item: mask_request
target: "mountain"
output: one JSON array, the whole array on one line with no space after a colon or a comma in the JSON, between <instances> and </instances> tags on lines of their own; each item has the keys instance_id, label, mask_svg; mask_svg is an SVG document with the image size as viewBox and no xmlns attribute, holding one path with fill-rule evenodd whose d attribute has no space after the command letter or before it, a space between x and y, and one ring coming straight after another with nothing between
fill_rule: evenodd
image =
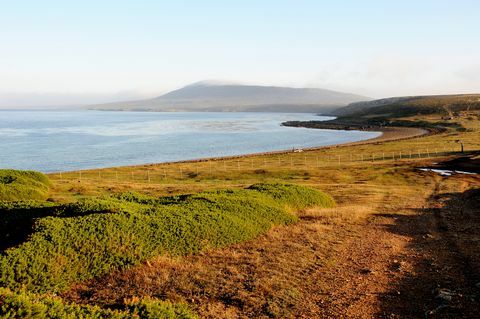
<instances>
[{"instance_id":1,"label":"mountain","mask_svg":"<svg viewBox=\"0 0 480 319\"><path fill-rule=\"evenodd\" d=\"M298 88L267 86L244 85L220 82L204 81L192 84L152 99L113 103L88 106L89 109L108 110L169 111L236 111L281 112L328 112L353 102L371 100L368 97L347 93L315 88Z\"/></svg>"}]
</instances>

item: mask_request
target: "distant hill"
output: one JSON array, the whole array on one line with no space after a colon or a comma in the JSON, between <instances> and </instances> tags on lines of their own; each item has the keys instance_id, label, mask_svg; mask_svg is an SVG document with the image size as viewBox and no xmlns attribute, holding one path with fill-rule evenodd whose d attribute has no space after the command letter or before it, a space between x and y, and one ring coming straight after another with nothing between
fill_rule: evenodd
<instances>
[{"instance_id":1,"label":"distant hill","mask_svg":"<svg viewBox=\"0 0 480 319\"><path fill-rule=\"evenodd\" d=\"M371 100L368 97L347 93L315 88L297 88L230 84L204 81L195 83L153 99L113 103L88 106L89 109L109 110L167 111L242 111L275 112L329 112L353 102Z\"/></svg>"},{"instance_id":2,"label":"distant hill","mask_svg":"<svg viewBox=\"0 0 480 319\"><path fill-rule=\"evenodd\" d=\"M447 95L425 96L397 97L362 102L352 103L345 107L332 111L330 114L342 117L401 117L412 116L420 114L442 114L446 116L450 116L462 111L475 111L480 110L480 94L465 94L461 95Z\"/></svg>"}]
</instances>

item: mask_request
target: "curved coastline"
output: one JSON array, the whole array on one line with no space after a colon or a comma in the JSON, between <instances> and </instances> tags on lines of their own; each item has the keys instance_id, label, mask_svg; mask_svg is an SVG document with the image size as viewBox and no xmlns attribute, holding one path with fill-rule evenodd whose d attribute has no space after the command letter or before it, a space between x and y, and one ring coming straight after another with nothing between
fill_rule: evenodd
<instances>
[{"instance_id":1,"label":"curved coastline","mask_svg":"<svg viewBox=\"0 0 480 319\"><path fill-rule=\"evenodd\" d=\"M361 145L372 144L391 141L405 140L427 135L435 134L435 132L425 129L401 127L385 127L383 128L376 128L368 131L373 132L378 132L382 134L376 137L360 141L344 143L313 147L303 148L302 151L313 151L325 149L331 149L356 145ZM292 153L292 150L280 150L276 151L261 152L239 155L226 156L205 158L180 161L175 161L160 163L143 164L127 166L125 167L134 167L154 165L167 164L190 163L212 161L251 157L267 155L275 155Z\"/></svg>"},{"instance_id":2,"label":"curved coastline","mask_svg":"<svg viewBox=\"0 0 480 319\"><path fill-rule=\"evenodd\" d=\"M99 112L82 111L69 113L63 112L48 112L23 114L19 112L13 113L8 123L2 122L0 133L6 140L5 147L11 149L8 155L0 155L2 166L19 169L36 170L46 173L144 165L152 163L163 163L194 160L216 157L241 156L269 152L284 152L297 148L302 149L360 141L375 137L380 134L370 132L326 131L284 127L280 123L288 121L330 120L334 117L320 117L312 113L201 113L150 114L137 112Z\"/></svg>"},{"instance_id":3,"label":"curved coastline","mask_svg":"<svg viewBox=\"0 0 480 319\"><path fill-rule=\"evenodd\" d=\"M343 130L353 130L360 131L379 132L381 135L371 138L359 141L329 145L303 148L302 150L308 152L308 151L325 150L352 146L383 143L384 142L406 140L429 135L438 134L435 130L411 127L399 127L389 126L387 127L373 126L361 128L357 127ZM163 165L170 165L186 163L196 163L212 161L218 161L269 155L279 155L292 153L292 150L280 150L276 151L270 151L227 156L209 157L177 161L138 164L134 165L114 166L110 167L89 169L68 171L66 172L91 171L114 168L137 167L145 167ZM306 126L305 123L310 123L308 122L299 122L304 124L304 125L294 126L304 128L317 129L342 130L341 128L331 128ZM280 125L288 126L285 122ZM56 172L46 174L56 174ZM314 121L318 123L322 121Z\"/></svg>"}]
</instances>

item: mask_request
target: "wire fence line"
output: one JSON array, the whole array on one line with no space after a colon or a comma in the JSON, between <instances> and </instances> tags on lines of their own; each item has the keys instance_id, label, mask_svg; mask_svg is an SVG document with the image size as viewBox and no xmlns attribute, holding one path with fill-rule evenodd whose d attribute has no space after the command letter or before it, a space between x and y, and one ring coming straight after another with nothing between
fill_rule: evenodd
<instances>
[{"instance_id":1,"label":"wire fence line","mask_svg":"<svg viewBox=\"0 0 480 319\"><path fill-rule=\"evenodd\" d=\"M462 154L462 151L431 148L413 150L366 153L367 152L332 154L317 154L307 151L303 152L298 150L290 153L272 154L262 156L214 159L201 161L174 163L165 163L114 168L83 170L53 173L49 174L50 179L60 181L112 181L151 183L161 183L168 180L189 179L195 179L213 177L230 172L264 174L270 171L289 171L322 168L368 162L375 163L390 161L414 160Z\"/></svg>"}]
</instances>

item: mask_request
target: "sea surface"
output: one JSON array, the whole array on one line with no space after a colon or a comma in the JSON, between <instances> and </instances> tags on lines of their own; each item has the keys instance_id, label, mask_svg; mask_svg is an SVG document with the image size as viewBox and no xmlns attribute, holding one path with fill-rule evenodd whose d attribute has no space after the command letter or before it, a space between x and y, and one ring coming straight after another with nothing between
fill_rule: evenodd
<instances>
[{"instance_id":1,"label":"sea surface","mask_svg":"<svg viewBox=\"0 0 480 319\"><path fill-rule=\"evenodd\" d=\"M326 120L331 118L302 113L181 113L74 111L0 111L0 168L28 169L49 172L164 162L254 153L260 152L329 145L357 141L375 137L381 134L374 132L321 130L317 129L297 128L280 126L282 122L292 120Z\"/></svg>"}]
</instances>

